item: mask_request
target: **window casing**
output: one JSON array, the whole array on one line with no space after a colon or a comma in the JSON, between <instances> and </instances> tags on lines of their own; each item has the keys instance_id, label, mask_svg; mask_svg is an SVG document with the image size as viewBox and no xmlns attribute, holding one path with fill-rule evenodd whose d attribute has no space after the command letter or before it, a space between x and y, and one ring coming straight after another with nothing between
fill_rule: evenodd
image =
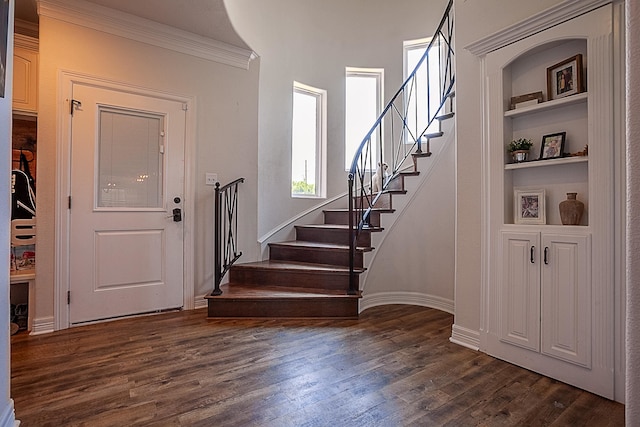
<instances>
[{"instance_id":1,"label":"window casing","mask_svg":"<svg viewBox=\"0 0 640 427\"><path fill-rule=\"evenodd\" d=\"M291 197L326 198L326 91L294 81L293 90L292 138L291 161Z\"/></svg>"},{"instance_id":2,"label":"window casing","mask_svg":"<svg viewBox=\"0 0 640 427\"><path fill-rule=\"evenodd\" d=\"M349 171L356 151L366 135L371 129L380 114L383 96L383 69L368 69L347 67L346 71L345 110L345 170ZM381 148L377 132L372 135L372 157L370 163L374 169L380 157Z\"/></svg>"}]
</instances>

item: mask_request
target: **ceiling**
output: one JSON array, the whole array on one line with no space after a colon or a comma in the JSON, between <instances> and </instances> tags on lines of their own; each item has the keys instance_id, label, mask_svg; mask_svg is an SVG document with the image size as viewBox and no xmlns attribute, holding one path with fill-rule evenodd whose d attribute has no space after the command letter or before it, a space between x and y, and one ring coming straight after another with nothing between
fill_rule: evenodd
<instances>
[{"instance_id":1,"label":"ceiling","mask_svg":"<svg viewBox=\"0 0 640 427\"><path fill-rule=\"evenodd\" d=\"M230 22L223 0L89 0L83 0L89 3L110 8L196 34L208 38L216 40L247 49L249 48L243 40L237 35ZM36 0L16 0L15 18L34 23L38 22Z\"/></svg>"}]
</instances>

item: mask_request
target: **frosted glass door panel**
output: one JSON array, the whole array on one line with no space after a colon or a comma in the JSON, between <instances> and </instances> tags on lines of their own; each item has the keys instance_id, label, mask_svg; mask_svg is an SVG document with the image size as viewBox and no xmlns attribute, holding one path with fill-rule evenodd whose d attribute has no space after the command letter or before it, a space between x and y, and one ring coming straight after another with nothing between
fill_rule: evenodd
<instances>
[{"instance_id":1,"label":"frosted glass door panel","mask_svg":"<svg viewBox=\"0 0 640 427\"><path fill-rule=\"evenodd\" d=\"M122 110L101 109L99 113L98 166L98 187L97 207L102 208L163 208L163 182L162 178L163 164L161 151L162 143L163 117Z\"/></svg>"}]
</instances>

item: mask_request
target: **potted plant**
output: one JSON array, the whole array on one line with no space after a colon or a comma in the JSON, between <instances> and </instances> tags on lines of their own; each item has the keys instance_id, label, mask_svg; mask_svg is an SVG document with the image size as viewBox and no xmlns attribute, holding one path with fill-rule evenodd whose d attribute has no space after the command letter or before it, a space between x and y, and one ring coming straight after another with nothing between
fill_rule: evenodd
<instances>
[{"instance_id":1,"label":"potted plant","mask_svg":"<svg viewBox=\"0 0 640 427\"><path fill-rule=\"evenodd\" d=\"M507 149L512 156L515 162L522 162L527 160L528 155L529 151L533 144L530 139L522 138L514 140L509 143Z\"/></svg>"}]
</instances>

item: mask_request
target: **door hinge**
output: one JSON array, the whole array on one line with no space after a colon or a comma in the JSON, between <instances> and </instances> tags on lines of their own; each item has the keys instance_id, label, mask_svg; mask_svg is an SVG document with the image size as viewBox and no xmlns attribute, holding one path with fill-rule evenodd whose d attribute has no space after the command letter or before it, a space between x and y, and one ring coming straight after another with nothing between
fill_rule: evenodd
<instances>
[{"instance_id":1,"label":"door hinge","mask_svg":"<svg viewBox=\"0 0 640 427\"><path fill-rule=\"evenodd\" d=\"M71 196L68 196L68 209L71 209Z\"/></svg>"},{"instance_id":2,"label":"door hinge","mask_svg":"<svg viewBox=\"0 0 640 427\"><path fill-rule=\"evenodd\" d=\"M67 304L70 304L70 291L67 291Z\"/></svg>"},{"instance_id":3,"label":"door hinge","mask_svg":"<svg viewBox=\"0 0 640 427\"><path fill-rule=\"evenodd\" d=\"M76 108L80 108L82 105L82 103L81 102L77 100L71 99L70 102L70 113L73 117L74 111Z\"/></svg>"},{"instance_id":4,"label":"door hinge","mask_svg":"<svg viewBox=\"0 0 640 427\"><path fill-rule=\"evenodd\" d=\"M183 103L182 106L182 110L184 111L188 111L188 103Z\"/></svg>"}]
</instances>

